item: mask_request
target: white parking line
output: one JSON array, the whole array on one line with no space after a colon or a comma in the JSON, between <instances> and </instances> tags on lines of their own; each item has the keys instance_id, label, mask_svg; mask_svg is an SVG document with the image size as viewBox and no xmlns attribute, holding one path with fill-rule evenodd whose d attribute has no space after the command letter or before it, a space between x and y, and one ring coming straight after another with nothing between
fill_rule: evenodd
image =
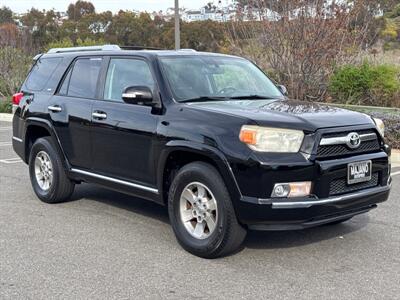
<instances>
[{"instance_id":1,"label":"white parking line","mask_svg":"<svg viewBox=\"0 0 400 300\"><path fill-rule=\"evenodd\" d=\"M0 142L0 147L3 146L10 146L13 144L10 142Z\"/></svg>"},{"instance_id":2,"label":"white parking line","mask_svg":"<svg viewBox=\"0 0 400 300\"><path fill-rule=\"evenodd\" d=\"M0 163L9 164L13 164L22 162L22 160L21 159L17 157L18 158L12 158L0 160Z\"/></svg>"},{"instance_id":3,"label":"white parking line","mask_svg":"<svg viewBox=\"0 0 400 300\"><path fill-rule=\"evenodd\" d=\"M0 131L7 131L12 129L12 127L0 127Z\"/></svg>"},{"instance_id":4,"label":"white parking line","mask_svg":"<svg viewBox=\"0 0 400 300\"><path fill-rule=\"evenodd\" d=\"M395 176L400 175L400 171L396 171L398 172L391 173L391 176Z\"/></svg>"}]
</instances>

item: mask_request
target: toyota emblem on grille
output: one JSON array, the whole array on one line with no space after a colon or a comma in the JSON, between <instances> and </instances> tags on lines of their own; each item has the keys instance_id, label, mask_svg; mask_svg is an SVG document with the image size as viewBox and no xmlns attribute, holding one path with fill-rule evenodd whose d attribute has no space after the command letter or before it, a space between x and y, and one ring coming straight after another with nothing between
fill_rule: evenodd
<instances>
[{"instance_id":1,"label":"toyota emblem on grille","mask_svg":"<svg viewBox=\"0 0 400 300\"><path fill-rule=\"evenodd\" d=\"M356 132L352 132L347 135L347 139L346 144L349 148L354 149L358 148L360 146L361 142L361 140L359 134Z\"/></svg>"}]
</instances>

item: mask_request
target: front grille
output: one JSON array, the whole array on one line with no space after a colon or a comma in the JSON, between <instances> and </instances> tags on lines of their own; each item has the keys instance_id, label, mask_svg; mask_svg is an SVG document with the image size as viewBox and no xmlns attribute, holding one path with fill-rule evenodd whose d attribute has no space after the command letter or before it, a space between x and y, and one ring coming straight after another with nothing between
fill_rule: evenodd
<instances>
[{"instance_id":1,"label":"front grille","mask_svg":"<svg viewBox=\"0 0 400 300\"><path fill-rule=\"evenodd\" d=\"M331 196L343 194L352 192L360 190L374 187L378 186L379 180L379 174L378 172L374 172L371 177L371 180L366 182L358 183L350 185L347 184L347 178L343 178L335 179L331 182L330 186L329 195Z\"/></svg>"},{"instance_id":2,"label":"front grille","mask_svg":"<svg viewBox=\"0 0 400 300\"><path fill-rule=\"evenodd\" d=\"M380 143L377 135L377 139L367 141L363 141L357 149L352 149L348 148L345 144L327 145L323 145L318 147L317 154L317 158L327 158L358 154L365 153L374 152L379 151L380 147ZM322 138L327 138L345 136L352 131L346 131L346 132L323 134ZM358 130L357 133L361 134L376 133L374 130Z\"/></svg>"},{"instance_id":3,"label":"front grille","mask_svg":"<svg viewBox=\"0 0 400 300\"><path fill-rule=\"evenodd\" d=\"M362 142L359 148L357 149L350 149L345 145L335 145L319 146L317 154L317 157L323 157L342 156L352 154L356 154L376 151L380 149L380 146L378 140L371 140L373 141L368 141Z\"/></svg>"}]
</instances>

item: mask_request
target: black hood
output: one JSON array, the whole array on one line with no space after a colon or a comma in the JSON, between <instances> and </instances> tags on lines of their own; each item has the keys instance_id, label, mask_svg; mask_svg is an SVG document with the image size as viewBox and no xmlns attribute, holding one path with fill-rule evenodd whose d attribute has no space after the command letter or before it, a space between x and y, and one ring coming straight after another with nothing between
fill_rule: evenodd
<instances>
[{"instance_id":1,"label":"black hood","mask_svg":"<svg viewBox=\"0 0 400 300\"><path fill-rule=\"evenodd\" d=\"M340 108L308 102L297 101L293 100L233 100L231 101L219 101L190 103L190 106L196 109L200 109L247 118L252 120L259 125L279 127L314 131L321 128L349 126L370 124L373 125L373 121L368 115Z\"/></svg>"}]
</instances>

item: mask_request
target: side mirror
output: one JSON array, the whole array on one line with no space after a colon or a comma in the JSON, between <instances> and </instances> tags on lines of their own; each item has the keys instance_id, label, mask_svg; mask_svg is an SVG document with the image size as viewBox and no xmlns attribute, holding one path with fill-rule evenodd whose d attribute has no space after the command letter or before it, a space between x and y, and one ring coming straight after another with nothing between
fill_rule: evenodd
<instances>
[{"instance_id":1,"label":"side mirror","mask_svg":"<svg viewBox=\"0 0 400 300\"><path fill-rule=\"evenodd\" d=\"M283 85L277 85L277 87L284 96L287 96L288 95L288 91L286 87Z\"/></svg>"},{"instance_id":2,"label":"side mirror","mask_svg":"<svg viewBox=\"0 0 400 300\"><path fill-rule=\"evenodd\" d=\"M152 105L153 103L153 96L152 92L150 88L146 86L132 86L125 88L125 89L122 94L122 98L125 103L134 104L148 105Z\"/></svg>"}]
</instances>

